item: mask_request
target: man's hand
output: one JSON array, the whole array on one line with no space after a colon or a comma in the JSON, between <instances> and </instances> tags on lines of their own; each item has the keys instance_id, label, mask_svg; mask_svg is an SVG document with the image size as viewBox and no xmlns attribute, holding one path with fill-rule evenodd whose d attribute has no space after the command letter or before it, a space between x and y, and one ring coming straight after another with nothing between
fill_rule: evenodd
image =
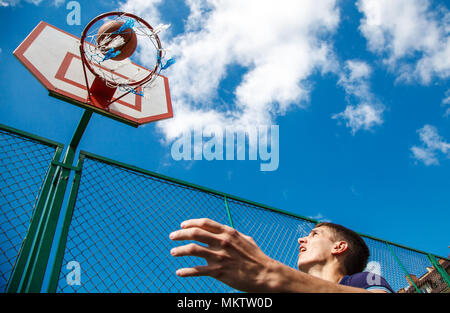
<instances>
[{"instance_id":1,"label":"man's hand","mask_svg":"<svg viewBox=\"0 0 450 313\"><path fill-rule=\"evenodd\" d=\"M185 240L191 240L200 242L209 245L206 247L193 243L171 249L171 254L176 257L188 256L203 257L207 262L207 266L198 266L191 268L185 268L177 270L176 274L181 277L200 276L211 276L238 290L250 292L260 292L269 291L271 272L272 274L272 266L276 261L264 254L251 237L245 235L230 227L218 223L209 219L204 218L184 221L181 225L181 229L170 234L170 239L178 241Z\"/></svg>"}]
</instances>

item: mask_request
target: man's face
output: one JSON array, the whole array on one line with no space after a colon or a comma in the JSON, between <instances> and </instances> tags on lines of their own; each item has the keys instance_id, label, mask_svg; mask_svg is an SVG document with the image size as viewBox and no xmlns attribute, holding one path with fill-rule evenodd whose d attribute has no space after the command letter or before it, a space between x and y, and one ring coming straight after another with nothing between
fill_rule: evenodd
<instances>
[{"instance_id":1,"label":"man's face","mask_svg":"<svg viewBox=\"0 0 450 313\"><path fill-rule=\"evenodd\" d=\"M328 260L332 259L332 252L334 244L333 235L332 230L325 226L320 226L312 230L307 237L299 238L298 241L300 245L299 251L298 264L297 262L298 269L304 272L308 272L311 267L318 265L322 265L326 264Z\"/></svg>"}]
</instances>

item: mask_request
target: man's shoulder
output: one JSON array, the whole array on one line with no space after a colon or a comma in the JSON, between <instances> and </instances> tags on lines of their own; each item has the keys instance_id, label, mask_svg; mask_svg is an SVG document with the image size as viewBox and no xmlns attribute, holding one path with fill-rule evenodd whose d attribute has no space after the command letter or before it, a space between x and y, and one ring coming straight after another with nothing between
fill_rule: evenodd
<instances>
[{"instance_id":1,"label":"man's shoulder","mask_svg":"<svg viewBox=\"0 0 450 313\"><path fill-rule=\"evenodd\" d=\"M368 290L373 290L377 289L392 293L394 292L393 290L385 278L377 274L369 272L361 272L355 274L344 276L340 282L340 284L354 287L361 288Z\"/></svg>"}]
</instances>

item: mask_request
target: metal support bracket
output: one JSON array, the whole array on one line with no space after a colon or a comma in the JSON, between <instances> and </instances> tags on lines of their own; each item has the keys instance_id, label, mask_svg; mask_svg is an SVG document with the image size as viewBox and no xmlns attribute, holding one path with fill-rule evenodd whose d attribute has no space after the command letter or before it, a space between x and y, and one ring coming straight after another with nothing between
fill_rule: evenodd
<instances>
[{"instance_id":1,"label":"metal support bracket","mask_svg":"<svg viewBox=\"0 0 450 313\"><path fill-rule=\"evenodd\" d=\"M72 170L78 173L82 171L82 168L73 166L72 165L68 165L58 161L52 161L51 163L54 165L58 166L65 169Z\"/></svg>"}]
</instances>

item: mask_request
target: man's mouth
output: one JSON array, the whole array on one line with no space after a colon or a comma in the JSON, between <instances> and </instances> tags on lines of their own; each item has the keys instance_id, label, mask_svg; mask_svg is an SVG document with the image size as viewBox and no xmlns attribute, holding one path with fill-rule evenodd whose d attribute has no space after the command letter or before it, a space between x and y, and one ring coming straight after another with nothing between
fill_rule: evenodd
<instances>
[{"instance_id":1,"label":"man's mouth","mask_svg":"<svg viewBox=\"0 0 450 313\"><path fill-rule=\"evenodd\" d=\"M307 250L304 246L300 246L299 251L299 253L303 253Z\"/></svg>"}]
</instances>

